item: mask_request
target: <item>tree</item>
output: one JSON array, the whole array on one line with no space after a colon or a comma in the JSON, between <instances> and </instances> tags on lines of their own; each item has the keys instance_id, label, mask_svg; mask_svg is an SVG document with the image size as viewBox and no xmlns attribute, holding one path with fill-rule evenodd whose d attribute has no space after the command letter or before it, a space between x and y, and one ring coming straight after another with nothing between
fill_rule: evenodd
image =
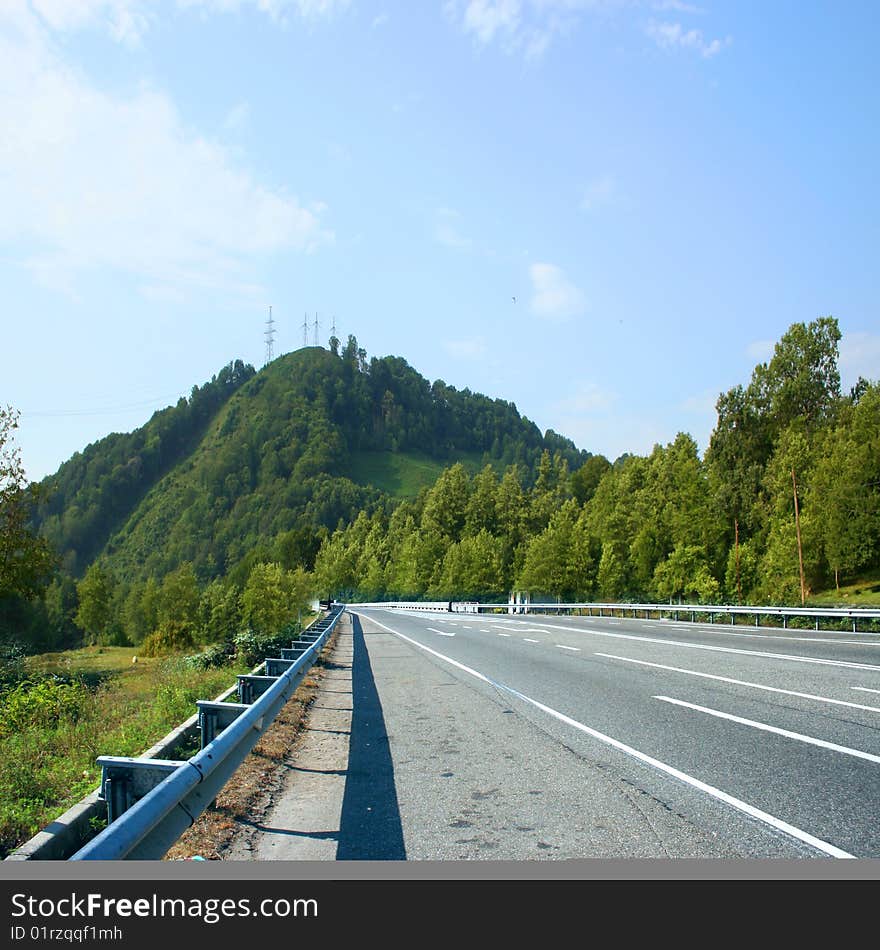
<instances>
[{"instance_id":1,"label":"tree","mask_svg":"<svg viewBox=\"0 0 880 950\"><path fill-rule=\"evenodd\" d=\"M578 469L573 472L570 477L572 494L581 507L592 498L602 478L611 468L611 463L603 455L595 455L590 458Z\"/></svg>"},{"instance_id":2,"label":"tree","mask_svg":"<svg viewBox=\"0 0 880 950\"><path fill-rule=\"evenodd\" d=\"M47 541L33 532L30 526L31 515L35 504L40 498L39 486L28 484L18 448L12 444L13 431L18 428L19 413L11 407L0 408L0 598L20 596L30 600L44 590L55 566L55 559Z\"/></svg>"},{"instance_id":3,"label":"tree","mask_svg":"<svg viewBox=\"0 0 880 950\"><path fill-rule=\"evenodd\" d=\"M586 525L578 516L577 502L569 500L552 517L547 527L528 544L522 569L519 574L516 585L519 589L550 594L559 598L572 599L588 595L592 592L594 568Z\"/></svg>"},{"instance_id":4,"label":"tree","mask_svg":"<svg viewBox=\"0 0 880 950\"><path fill-rule=\"evenodd\" d=\"M275 635L295 620L299 612L307 606L309 596L301 569L297 572L287 572L278 563L260 563L253 567L242 595L243 620L258 634Z\"/></svg>"},{"instance_id":5,"label":"tree","mask_svg":"<svg viewBox=\"0 0 880 950\"><path fill-rule=\"evenodd\" d=\"M77 584L77 593L79 604L74 620L77 626L85 632L91 643L103 642L111 637L111 622L113 618L112 602L116 584L114 576L97 561L89 567L82 581Z\"/></svg>"},{"instance_id":6,"label":"tree","mask_svg":"<svg viewBox=\"0 0 880 950\"><path fill-rule=\"evenodd\" d=\"M158 606L158 618L160 624L173 621L193 629L198 626L199 615L200 593L193 566L190 562L184 562L175 570L166 575L161 584Z\"/></svg>"},{"instance_id":7,"label":"tree","mask_svg":"<svg viewBox=\"0 0 880 950\"><path fill-rule=\"evenodd\" d=\"M499 597L504 590L503 565L503 542L482 529L475 535L464 538L447 549L439 577L430 593L434 596L446 599L451 598L471 599L479 597Z\"/></svg>"},{"instance_id":8,"label":"tree","mask_svg":"<svg viewBox=\"0 0 880 950\"><path fill-rule=\"evenodd\" d=\"M689 601L694 599L704 603L717 602L720 592L720 585L710 572L705 557L705 552L701 547L694 545L678 545L668 558L657 566L654 575L655 588L659 597L671 602L678 598L683 598Z\"/></svg>"}]
</instances>

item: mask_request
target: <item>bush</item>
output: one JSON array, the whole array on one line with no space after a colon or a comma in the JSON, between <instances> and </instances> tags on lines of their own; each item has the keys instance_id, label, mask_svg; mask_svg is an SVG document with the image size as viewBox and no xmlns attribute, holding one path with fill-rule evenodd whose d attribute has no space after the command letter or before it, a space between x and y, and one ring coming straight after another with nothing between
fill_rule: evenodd
<instances>
[{"instance_id":1,"label":"bush","mask_svg":"<svg viewBox=\"0 0 880 950\"><path fill-rule=\"evenodd\" d=\"M250 629L239 632L234 639L234 644L237 658L246 665L252 667L270 655L278 655L277 651L282 647L289 646L295 634L288 628L284 633L273 635L261 635Z\"/></svg>"},{"instance_id":2,"label":"bush","mask_svg":"<svg viewBox=\"0 0 880 950\"><path fill-rule=\"evenodd\" d=\"M140 654L146 657L160 657L193 649L197 645L191 625L185 622L167 620L162 622L156 630L146 637L139 651Z\"/></svg>"},{"instance_id":3,"label":"bush","mask_svg":"<svg viewBox=\"0 0 880 950\"><path fill-rule=\"evenodd\" d=\"M227 665L236 658L236 645L232 641L216 645L200 653L183 656L182 661L185 666L191 669L208 669Z\"/></svg>"},{"instance_id":4,"label":"bush","mask_svg":"<svg viewBox=\"0 0 880 950\"><path fill-rule=\"evenodd\" d=\"M89 692L83 684L64 680L57 677L49 677L35 682L22 682L5 693L0 700L0 736L20 732L29 727L46 728L56 728L62 723L74 723L78 720L89 697Z\"/></svg>"}]
</instances>

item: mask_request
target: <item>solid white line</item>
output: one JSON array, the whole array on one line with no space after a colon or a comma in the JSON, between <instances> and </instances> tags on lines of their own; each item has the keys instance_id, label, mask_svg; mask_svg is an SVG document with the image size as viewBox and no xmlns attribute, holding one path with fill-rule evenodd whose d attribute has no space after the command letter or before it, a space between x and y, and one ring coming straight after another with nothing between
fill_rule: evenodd
<instances>
[{"instance_id":1,"label":"solid white line","mask_svg":"<svg viewBox=\"0 0 880 950\"><path fill-rule=\"evenodd\" d=\"M565 645L559 644L555 644L555 646L561 649L573 651L580 652L580 648L573 647Z\"/></svg>"},{"instance_id":2,"label":"solid white line","mask_svg":"<svg viewBox=\"0 0 880 950\"><path fill-rule=\"evenodd\" d=\"M643 620L636 618L633 622L642 625L665 625L674 624L674 629L695 630L701 632L713 632L719 635L733 637L782 640L790 642L825 643L880 647L880 641L858 640L834 638L802 637L761 633L752 633L731 630L719 625L700 625L694 626L686 625L682 622L670 621ZM623 621L605 619L607 623L621 624ZM871 636L872 634L866 633L860 636ZM584 620L598 618L580 618ZM568 627L567 629L579 629Z\"/></svg>"},{"instance_id":3,"label":"solid white line","mask_svg":"<svg viewBox=\"0 0 880 950\"><path fill-rule=\"evenodd\" d=\"M434 628L426 627L427 631L433 632L439 635L447 637L455 637L455 633L439 630Z\"/></svg>"},{"instance_id":4,"label":"solid white line","mask_svg":"<svg viewBox=\"0 0 880 950\"><path fill-rule=\"evenodd\" d=\"M718 789L682 772L615 739L597 731L525 695L510 687L495 681L481 673L410 638L368 616L367 619L402 639L486 683L510 694L580 731L714 798L830 856L840 858L854 858L851 854Z\"/></svg>"},{"instance_id":5,"label":"solid white line","mask_svg":"<svg viewBox=\"0 0 880 950\"><path fill-rule=\"evenodd\" d=\"M851 687L853 690L869 692L870 693L880 694L880 690L861 687Z\"/></svg>"},{"instance_id":6,"label":"solid white line","mask_svg":"<svg viewBox=\"0 0 880 950\"><path fill-rule=\"evenodd\" d=\"M625 657L597 652L595 655L627 662L690 675L699 677L772 692L868 711L880 713L880 708L838 700L826 697L779 688L712 674Z\"/></svg>"},{"instance_id":7,"label":"solid white line","mask_svg":"<svg viewBox=\"0 0 880 950\"><path fill-rule=\"evenodd\" d=\"M704 713L719 718L731 721L763 731L768 732L833 751L845 754L880 764L880 756L787 730L720 711L665 696L654 696L653 698Z\"/></svg>"},{"instance_id":8,"label":"solid white line","mask_svg":"<svg viewBox=\"0 0 880 950\"><path fill-rule=\"evenodd\" d=\"M875 671L880 671L880 666L821 658L804 657L800 656L742 649L704 644L696 644L679 641L639 636L631 634L615 633L564 626L555 626L554 630L562 630L594 636L637 641L651 643L663 646L677 646L682 648L786 660L815 664Z\"/></svg>"}]
</instances>

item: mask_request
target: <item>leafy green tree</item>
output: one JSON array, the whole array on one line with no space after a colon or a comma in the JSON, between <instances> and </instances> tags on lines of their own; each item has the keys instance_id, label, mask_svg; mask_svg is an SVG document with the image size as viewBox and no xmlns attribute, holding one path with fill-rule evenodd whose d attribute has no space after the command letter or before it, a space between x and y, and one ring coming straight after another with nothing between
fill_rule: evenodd
<instances>
[{"instance_id":1,"label":"leafy green tree","mask_svg":"<svg viewBox=\"0 0 880 950\"><path fill-rule=\"evenodd\" d=\"M706 603L718 603L721 591L720 584L711 573L706 560L705 549L696 545L678 545L669 557L657 566L654 576L654 587L659 597L670 602L681 599Z\"/></svg>"},{"instance_id":2,"label":"leafy green tree","mask_svg":"<svg viewBox=\"0 0 880 950\"><path fill-rule=\"evenodd\" d=\"M162 582L158 602L158 614L159 624L170 620L197 630L199 624L200 590L192 563L187 561L165 576Z\"/></svg>"},{"instance_id":3,"label":"leafy green tree","mask_svg":"<svg viewBox=\"0 0 880 950\"><path fill-rule=\"evenodd\" d=\"M579 518L577 502L572 499L567 502L553 515L544 531L532 538L526 550L524 563L515 584L519 589L549 594L565 600L587 596L592 592L595 569L590 549L590 541L585 522Z\"/></svg>"},{"instance_id":4,"label":"leafy green tree","mask_svg":"<svg viewBox=\"0 0 880 950\"><path fill-rule=\"evenodd\" d=\"M457 463L451 467L443 471L427 495L422 518L422 527L431 530L435 530L447 540L457 540L462 536L469 502L470 486L468 475L462 463Z\"/></svg>"},{"instance_id":5,"label":"leafy green tree","mask_svg":"<svg viewBox=\"0 0 880 950\"><path fill-rule=\"evenodd\" d=\"M285 571L278 563L262 563L253 567L242 595L243 621L258 634L271 635L279 633L296 619L298 615L307 605L307 597L300 574Z\"/></svg>"},{"instance_id":6,"label":"leafy green tree","mask_svg":"<svg viewBox=\"0 0 880 950\"><path fill-rule=\"evenodd\" d=\"M39 488L28 484L18 447L13 444L12 437L19 424L19 413L10 407L0 408L0 598L19 596L31 599L44 590L55 566L55 559L47 541L33 532L30 525L33 509L40 496Z\"/></svg>"},{"instance_id":7,"label":"leafy green tree","mask_svg":"<svg viewBox=\"0 0 880 950\"><path fill-rule=\"evenodd\" d=\"M825 558L838 586L841 574L852 575L875 564L880 553L880 384L869 384L863 380L856 403L843 410L838 425L828 431L822 441L815 446L816 463L806 495L805 508L814 515L824 548Z\"/></svg>"},{"instance_id":8,"label":"leafy green tree","mask_svg":"<svg viewBox=\"0 0 880 950\"><path fill-rule=\"evenodd\" d=\"M592 498L602 478L611 468L611 463L603 455L593 455L583 465L571 474L571 491L578 504L582 506Z\"/></svg>"},{"instance_id":9,"label":"leafy green tree","mask_svg":"<svg viewBox=\"0 0 880 950\"><path fill-rule=\"evenodd\" d=\"M74 620L78 606L76 583L70 576L59 574L52 581L46 590L44 599L48 623L51 633L49 646L55 646L73 638L78 632Z\"/></svg>"},{"instance_id":10,"label":"leafy green tree","mask_svg":"<svg viewBox=\"0 0 880 950\"><path fill-rule=\"evenodd\" d=\"M504 590L504 577L503 573L504 559L503 542L482 528L476 535L468 536L447 548L439 574L429 593L433 596L442 599L456 599L497 598Z\"/></svg>"},{"instance_id":11,"label":"leafy green tree","mask_svg":"<svg viewBox=\"0 0 880 950\"><path fill-rule=\"evenodd\" d=\"M220 642L232 640L241 627L242 619L241 593L237 585L215 579L201 594L199 607L201 638L205 643Z\"/></svg>"},{"instance_id":12,"label":"leafy green tree","mask_svg":"<svg viewBox=\"0 0 880 950\"><path fill-rule=\"evenodd\" d=\"M483 531L494 535L498 527L497 496L499 484L494 468L490 465L486 465L474 478L465 512L465 520L464 531L466 535L473 536Z\"/></svg>"},{"instance_id":13,"label":"leafy green tree","mask_svg":"<svg viewBox=\"0 0 880 950\"><path fill-rule=\"evenodd\" d=\"M99 643L108 640L112 635L112 623L114 619L112 605L116 584L116 580L112 573L103 567L98 561L88 568L83 579L77 585L78 608L74 620L77 626L86 633L89 643Z\"/></svg>"}]
</instances>

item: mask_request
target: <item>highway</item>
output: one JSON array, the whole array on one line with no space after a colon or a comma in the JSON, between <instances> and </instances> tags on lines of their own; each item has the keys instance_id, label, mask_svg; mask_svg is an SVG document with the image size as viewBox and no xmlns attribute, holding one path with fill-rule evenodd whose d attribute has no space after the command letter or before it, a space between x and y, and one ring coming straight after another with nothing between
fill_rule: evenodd
<instances>
[{"instance_id":1,"label":"highway","mask_svg":"<svg viewBox=\"0 0 880 950\"><path fill-rule=\"evenodd\" d=\"M335 712L334 741L344 736L333 768L302 762L299 775L331 778L335 792L311 795L325 804L316 826L303 811L301 789L298 815L271 815L244 857L538 860L592 858L880 858L880 635L723 626L643 619L454 614L353 607L340 642Z\"/></svg>"}]
</instances>

